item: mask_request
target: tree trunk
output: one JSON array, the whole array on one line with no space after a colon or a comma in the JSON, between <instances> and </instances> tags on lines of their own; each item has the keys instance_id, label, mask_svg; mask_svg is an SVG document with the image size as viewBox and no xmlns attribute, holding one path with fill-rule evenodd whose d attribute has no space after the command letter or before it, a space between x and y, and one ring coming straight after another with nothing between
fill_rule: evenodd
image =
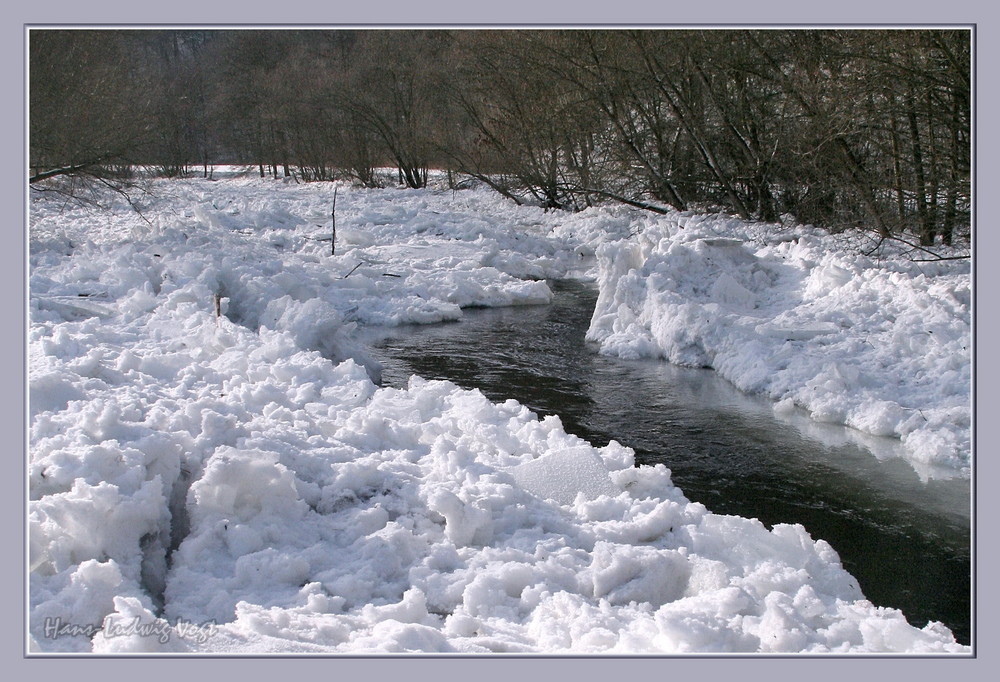
<instances>
[{"instance_id":1,"label":"tree trunk","mask_svg":"<svg viewBox=\"0 0 1000 682\"><path fill-rule=\"evenodd\" d=\"M910 127L915 183L914 188L919 226L919 236L921 245L928 245L933 244L933 229L929 222L927 206L927 190L923 162L923 153L918 122L912 100L909 100L908 122Z\"/></svg>"},{"instance_id":2,"label":"tree trunk","mask_svg":"<svg viewBox=\"0 0 1000 682\"><path fill-rule=\"evenodd\" d=\"M906 209L901 166L901 152L899 140L898 123L894 107L891 113L890 127L893 161L893 178L894 190L896 195L898 216L901 224L905 222L906 216Z\"/></svg>"}]
</instances>

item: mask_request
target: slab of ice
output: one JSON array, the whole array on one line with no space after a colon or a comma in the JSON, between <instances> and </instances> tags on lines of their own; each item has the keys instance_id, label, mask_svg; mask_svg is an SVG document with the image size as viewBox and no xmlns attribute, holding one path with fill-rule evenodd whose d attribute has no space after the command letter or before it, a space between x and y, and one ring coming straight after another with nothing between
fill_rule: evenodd
<instances>
[{"instance_id":1,"label":"slab of ice","mask_svg":"<svg viewBox=\"0 0 1000 682\"><path fill-rule=\"evenodd\" d=\"M583 493L586 499L592 500L603 495L615 496L621 492L610 480L609 471L591 447L579 447L552 451L543 456L512 468L510 472L521 487L535 495L566 505L572 504L579 493Z\"/></svg>"},{"instance_id":2,"label":"slab of ice","mask_svg":"<svg viewBox=\"0 0 1000 682\"><path fill-rule=\"evenodd\" d=\"M818 323L795 327L785 326L768 323L758 325L754 330L762 336L781 339L791 341L808 340L820 335L832 334L839 331L839 327L831 323Z\"/></svg>"},{"instance_id":3,"label":"slab of ice","mask_svg":"<svg viewBox=\"0 0 1000 682\"><path fill-rule=\"evenodd\" d=\"M95 317L105 318L113 316L116 311L110 306L92 302L87 297L73 296L53 296L39 297L32 296L32 300L36 301L39 308L45 310L51 310L62 314L68 318L77 317Z\"/></svg>"}]
</instances>

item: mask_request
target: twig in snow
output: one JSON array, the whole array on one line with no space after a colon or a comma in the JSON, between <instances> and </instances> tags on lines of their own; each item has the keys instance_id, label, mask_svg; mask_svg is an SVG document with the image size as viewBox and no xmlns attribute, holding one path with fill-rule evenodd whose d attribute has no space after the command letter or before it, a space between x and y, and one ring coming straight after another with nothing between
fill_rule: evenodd
<instances>
[{"instance_id":1,"label":"twig in snow","mask_svg":"<svg viewBox=\"0 0 1000 682\"><path fill-rule=\"evenodd\" d=\"M342 277L344 279L348 278L355 271L364 263L360 262L354 266L347 274Z\"/></svg>"},{"instance_id":2,"label":"twig in snow","mask_svg":"<svg viewBox=\"0 0 1000 682\"><path fill-rule=\"evenodd\" d=\"M338 187L335 187L333 199L332 212L331 211L332 219L331 246L331 255L335 255L336 226L336 218L335 213Z\"/></svg>"},{"instance_id":3,"label":"twig in snow","mask_svg":"<svg viewBox=\"0 0 1000 682\"><path fill-rule=\"evenodd\" d=\"M880 249L886 238L887 237L881 235L879 239L873 248L868 251L862 252L864 256L869 257L877 253Z\"/></svg>"},{"instance_id":4,"label":"twig in snow","mask_svg":"<svg viewBox=\"0 0 1000 682\"><path fill-rule=\"evenodd\" d=\"M924 259L924 261L949 260L962 259L970 257L966 256L951 257L943 256L921 245L914 244L906 240L896 236L890 236L889 238L910 247L915 250L921 251L934 257L929 259Z\"/></svg>"},{"instance_id":5,"label":"twig in snow","mask_svg":"<svg viewBox=\"0 0 1000 682\"><path fill-rule=\"evenodd\" d=\"M930 262L950 260L957 260L970 259L971 255L949 256L943 256L921 245L915 244L901 237L894 235L881 235L875 246L869 251L863 252L865 256L870 256L878 251L886 240L896 241L914 250L929 254L932 258L914 259L910 259L911 262Z\"/></svg>"}]
</instances>

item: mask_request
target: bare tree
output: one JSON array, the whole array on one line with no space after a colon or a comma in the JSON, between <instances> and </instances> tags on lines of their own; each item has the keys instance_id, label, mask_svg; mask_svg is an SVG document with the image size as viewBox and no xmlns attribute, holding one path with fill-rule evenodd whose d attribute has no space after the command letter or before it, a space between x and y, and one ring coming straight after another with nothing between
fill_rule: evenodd
<instances>
[{"instance_id":1,"label":"bare tree","mask_svg":"<svg viewBox=\"0 0 1000 682\"><path fill-rule=\"evenodd\" d=\"M125 46L126 35L96 31L32 29L29 34L29 182L33 184L57 177L89 178L100 181L112 180L131 164L139 161L150 140L153 127L151 116L153 99Z\"/></svg>"}]
</instances>

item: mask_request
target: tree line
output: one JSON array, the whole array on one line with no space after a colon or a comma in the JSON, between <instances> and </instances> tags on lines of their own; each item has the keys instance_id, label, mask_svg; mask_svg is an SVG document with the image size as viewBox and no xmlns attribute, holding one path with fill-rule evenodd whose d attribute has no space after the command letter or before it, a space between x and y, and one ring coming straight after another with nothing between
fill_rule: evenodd
<instances>
[{"instance_id":1,"label":"tree line","mask_svg":"<svg viewBox=\"0 0 1000 682\"><path fill-rule=\"evenodd\" d=\"M445 170L454 187L472 177L517 202L574 210L605 202L620 202L652 210L723 210L750 219L774 221L784 215L835 229L870 228L885 236L913 233L926 245L968 238L971 208L971 31L964 29L458 30L33 30L29 34L29 180L34 187L56 180L122 181L139 165L172 177L228 162L255 166L260 174L310 181L348 177L369 187L392 182L415 188L426 186L429 169Z\"/></svg>"}]
</instances>

